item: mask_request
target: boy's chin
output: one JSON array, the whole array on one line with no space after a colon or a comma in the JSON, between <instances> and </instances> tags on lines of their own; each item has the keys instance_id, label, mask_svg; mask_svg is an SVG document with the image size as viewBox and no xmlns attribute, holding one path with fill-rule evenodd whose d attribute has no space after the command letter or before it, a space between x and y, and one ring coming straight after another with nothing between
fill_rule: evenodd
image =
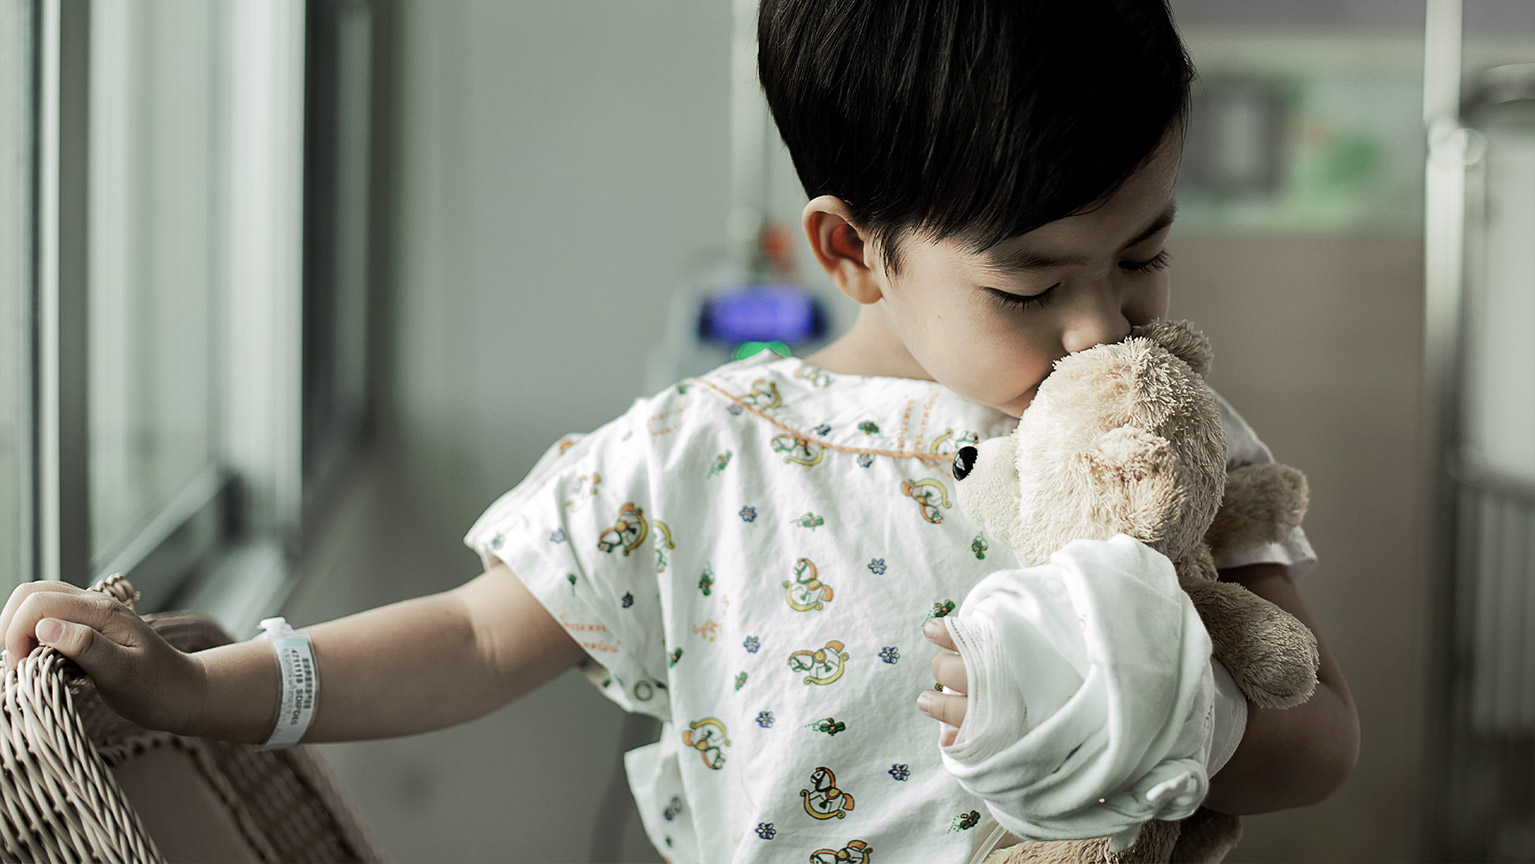
<instances>
[{"instance_id":1,"label":"boy's chin","mask_svg":"<svg viewBox=\"0 0 1535 864\"><path fill-rule=\"evenodd\" d=\"M1031 404L1037 392L1038 385L1036 384L1007 405L994 405L998 410L1015 418L1020 418L1024 412Z\"/></svg>"},{"instance_id":2,"label":"boy's chin","mask_svg":"<svg viewBox=\"0 0 1535 864\"><path fill-rule=\"evenodd\" d=\"M982 405L1015 418L1020 418L1035 398L1040 381L1020 393L992 392L981 392L981 388L972 386L967 387L965 382L947 382L940 381L956 393L972 402Z\"/></svg>"}]
</instances>

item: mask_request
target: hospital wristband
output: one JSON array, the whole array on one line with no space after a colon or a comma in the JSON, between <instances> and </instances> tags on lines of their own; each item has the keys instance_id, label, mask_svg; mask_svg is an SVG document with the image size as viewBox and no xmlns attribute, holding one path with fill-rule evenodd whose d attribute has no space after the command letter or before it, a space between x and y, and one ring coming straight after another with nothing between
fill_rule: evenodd
<instances>
[{"instance_id":1,"label":"hospital wristband","mask_svg":"<svg viewBox=\"0 0 1535 864\"><path fill-rule=\"evenodd\" d=\"M260 624L264 632L256 638L271 640L279 664L280 682L279 706L273 729L265 742L257 747L258 750L282 749L298 745L313 721L317 688L316 666L311 642L308 634L293 629L284 617L263 619Z\"/></svg>"}]
</instances>

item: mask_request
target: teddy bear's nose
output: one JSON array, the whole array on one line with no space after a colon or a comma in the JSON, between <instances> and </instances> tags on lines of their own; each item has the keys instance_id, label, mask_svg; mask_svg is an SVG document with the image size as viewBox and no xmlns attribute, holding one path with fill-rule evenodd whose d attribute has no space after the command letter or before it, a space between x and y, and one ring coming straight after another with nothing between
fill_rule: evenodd
<instances>
[{"instance_id":1,"label":"teddy bear's nose","mask_svg":"<svg viewBox=\"0 0 1535 864\"><path fill-rule=\"evenodd\" d=\"M977 448L970 446L966 446L959 449L953 463L953 474L956 480L963 481L973 469L978 455Z\"/></svg>"}]
</instances>

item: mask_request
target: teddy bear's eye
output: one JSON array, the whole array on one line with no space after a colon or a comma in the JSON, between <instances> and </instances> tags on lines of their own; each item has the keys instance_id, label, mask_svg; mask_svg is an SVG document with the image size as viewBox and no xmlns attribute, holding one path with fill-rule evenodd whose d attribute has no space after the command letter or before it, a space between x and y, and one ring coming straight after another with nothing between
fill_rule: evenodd
<instances>
[{"instance_id":1,"label":"teddy bear's eye","mask_svg":"<svg viewBox=\"0 0 1535 864\"><path fill-rule=\"evenodd\" d=\"M966 446L959 449L953 464L953 474L956 480L963 481L973 469L978 453L976 447Z\"/></svg>"}]
</instances>

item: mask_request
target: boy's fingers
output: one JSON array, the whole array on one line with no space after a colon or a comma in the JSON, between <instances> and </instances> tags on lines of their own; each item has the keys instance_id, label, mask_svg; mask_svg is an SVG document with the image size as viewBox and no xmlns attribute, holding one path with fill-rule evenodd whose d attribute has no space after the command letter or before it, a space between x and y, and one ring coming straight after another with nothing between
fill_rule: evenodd
<instances>
[{"instance_id":1,"label":"boy's fingers","mask_svg":"<svg viewBox=\"0 0 1535 864\"><path fill-rule=\"evenodd\" d=\"M935 618L929 620L924 626L924 634L926 638L943 648L953 651L958 650L950 634L945 620L941 618Z\"/></svg>"},{"instance_id":2,"label":"boy's fingers","mask_svg":"<svg viewBox=\"0 0 1535 864\"><path fill-rule=\"evenodd\" d=\"M123 648L90 627L81 624L45 617L35 628L38 641L53 648L77 663L89 674L97 675L104 669L120 662Z\"/></svg>"},{"instance_id":3,"label":"boy's fingers","mask_svg":"<svg viewBox=\"0 0 1535 864\"><path fill-rule=\"evenodd\" d=\"M962 724L966 712L967 702L965 697L946 694L930 690L924 690L918 699L918 707L928 716L957 728Z\"/></svg>"},{"instance_id":4,"label":"boy's fingers","mask_svg":"<svg viewBox=\"0 0 1535 864\"><path fill-rule=\"evenodd\" d=\"M31 597L41 592L52 592L66 595L82 590L66 583L43 581L26 583L15 588L8 598L0 616L0 643L7 651L7 666L13 666L32 646L29 640L31 635L30 629L24 634L19 634L13 639L11 626L20 607Z\"/></svg>"},{"instance_id":5,"label":"boy's fingers","mask_svg":"<svg viewBox=\"0 0 1535 864\"><path fill-rule=\"evenodd\" d=\"M116 600L98 592L87 592L71 588L65 591L42 589L29 592L15 608L7 625L4 638L8 664L11 669L51 632L57 633L57 642L45 642L77 662L89 673L97 664L113 662L121 646L116 640L132 641L134 621L122 619L125 615L137 620L136 614ZM38 627L46 620L55 622L38 633Z\"/></svg>"},{"instance_id":6,"label":"boy's fingers","mask_svg":"<svg viewBox=\"0 0 1535 864\"><path fill-rule=\"evenodd\" d=\"M943 686L945 690L957 691L961 693L969 693L967 672L963 659L959 654L945 651L938 654L934 659L932 665L932 670L935 681Z\"/></svg>"}]
</instances>

